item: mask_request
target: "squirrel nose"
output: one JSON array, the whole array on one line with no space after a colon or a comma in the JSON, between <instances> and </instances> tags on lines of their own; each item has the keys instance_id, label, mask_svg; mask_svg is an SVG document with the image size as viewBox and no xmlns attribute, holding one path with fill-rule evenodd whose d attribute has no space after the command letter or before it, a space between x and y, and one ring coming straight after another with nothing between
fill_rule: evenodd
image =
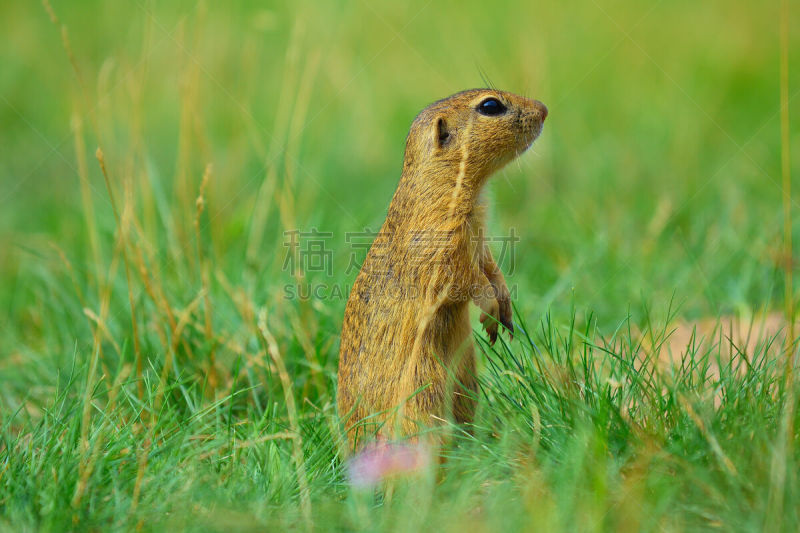
<instances>
[{"instance_id":1,"label":"squirrel nose","mask_svg":"<svg viewBox=\"0 0 800 533\"><path fill-rule=\"evenodd\" d=\"M544 120L547 118L548 114L548 110L546 106L541 102L537 100L535 102L538 109L541 115L541 119Z\"/></svg>"}]
</instances>

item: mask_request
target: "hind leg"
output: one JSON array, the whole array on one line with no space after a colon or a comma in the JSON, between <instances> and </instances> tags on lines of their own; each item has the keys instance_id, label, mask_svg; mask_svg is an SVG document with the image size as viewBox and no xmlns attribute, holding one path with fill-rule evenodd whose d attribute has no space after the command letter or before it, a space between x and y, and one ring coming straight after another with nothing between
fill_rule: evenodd
<instances>
[{"instance_id":1,"label":"hind leg","mask_svg":"<svg viewBox=\"0 0 800 533\"><path fill-rule=\"evenodd\" d=\"M475 358L473 346L470 344L465 350L462 358L455 370L455 382L452 387L452 407L453 419L459 424L469 423L473 422L477 399L477 383L475 375Z\"/></svg>"}]
</instances>

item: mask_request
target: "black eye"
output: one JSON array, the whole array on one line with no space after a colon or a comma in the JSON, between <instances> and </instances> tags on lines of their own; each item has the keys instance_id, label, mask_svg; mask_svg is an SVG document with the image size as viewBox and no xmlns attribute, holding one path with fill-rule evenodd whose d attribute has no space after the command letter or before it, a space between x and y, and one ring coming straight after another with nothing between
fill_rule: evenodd
<instances>
[{"instance_id":1,"label":"black eye","mask_svg":"<svg viewBox=\"0 0 800 533\"><path fill-rule=\"evenodd\" d=\"M477 111L484 115L491 116L495 116L503 113L508 109L497 99L492 97L484 100L477 106Z\"/></svg>"}]
</instances>

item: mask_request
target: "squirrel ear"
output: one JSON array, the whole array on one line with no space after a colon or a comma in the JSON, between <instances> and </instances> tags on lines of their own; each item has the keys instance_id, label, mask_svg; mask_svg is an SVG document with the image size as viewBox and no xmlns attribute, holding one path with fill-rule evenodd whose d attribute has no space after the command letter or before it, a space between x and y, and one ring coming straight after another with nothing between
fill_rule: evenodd
<instances>
[{"instance_id":1,"label":"squirrel ear","mask_svg":"<svg viewBox=\"0 0 800 533\"><path fill-rule=\"evenodd\" d=\"M443 117L439 117L436 121L435 131L436 137L436 143L438 148L444 147L449 141L451 137L450 131L448 127L447 123Z\"/></svg>"}]
</instances>

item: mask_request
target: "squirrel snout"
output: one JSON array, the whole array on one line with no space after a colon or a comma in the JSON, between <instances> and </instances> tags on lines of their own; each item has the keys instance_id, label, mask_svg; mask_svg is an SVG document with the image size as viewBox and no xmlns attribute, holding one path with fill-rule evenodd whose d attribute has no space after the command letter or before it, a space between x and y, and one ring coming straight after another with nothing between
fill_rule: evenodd
<instances>
[{"instance_id":1,"label":"squirrel snout","mask_svg":"<svg viewBox=\"0 0 800 533\"><path fill-rule=\"evenodd\" d=\"M537 100L534 100L535 106L536 109L541 117L542 122L543 121L547 118L548 114L548 110L546 106L541 102Z\"/></svg>"}]
</instances>

